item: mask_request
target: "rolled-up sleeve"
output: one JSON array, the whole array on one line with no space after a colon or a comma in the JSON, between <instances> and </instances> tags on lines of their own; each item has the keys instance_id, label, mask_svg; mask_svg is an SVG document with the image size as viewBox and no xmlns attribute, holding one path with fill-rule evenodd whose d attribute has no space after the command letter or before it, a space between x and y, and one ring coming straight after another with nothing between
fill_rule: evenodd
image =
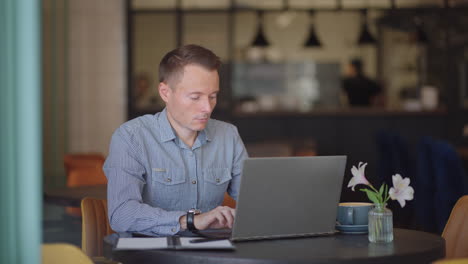
<instances>
[{"instance_id":1,"label":"rolled-up sleeve","mask_svg":"<svg viewBox=\"0 0 468 264\"><path fill-rule=\"evenodd\" d=\"M112 229L118 232L136 232L151 235L172 235L176 233L180 230L179 218L187 212L181 211L167 211L157 207L153 207L143 202L142 196L142 192L146 182L146 170L142 163L139 159L137 154L141 151L137 141L130 132L121 127L112 136L109 153L103 168L108 181L107 193L108 203L108 211L109 221Z\"/></svg>"}]
</instances>

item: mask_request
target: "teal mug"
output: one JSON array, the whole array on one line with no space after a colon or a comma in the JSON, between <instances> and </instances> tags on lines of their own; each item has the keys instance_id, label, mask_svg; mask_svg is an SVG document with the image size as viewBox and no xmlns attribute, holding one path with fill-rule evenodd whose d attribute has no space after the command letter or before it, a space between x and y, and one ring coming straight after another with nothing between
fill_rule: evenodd
<instances>
[{"instance_id":1,"label":"teal mug","mask_svg":"<svg viewBox=\"0 0 468 264\"><path fill-rule=\"evenodd\" d=\"M368 225L368 213L370 209L372 209L373 205L372 203L356 202L346 202L342 203L339 203L337 217L338 224L343 225Z\"/></svg>"}]
</instances>

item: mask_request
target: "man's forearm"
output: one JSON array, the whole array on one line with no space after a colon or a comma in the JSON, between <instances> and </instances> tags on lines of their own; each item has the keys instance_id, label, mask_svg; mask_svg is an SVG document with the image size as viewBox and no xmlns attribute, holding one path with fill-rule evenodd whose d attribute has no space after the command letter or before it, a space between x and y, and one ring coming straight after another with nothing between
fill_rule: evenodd
<instances>
[{"instance_id":1,"label":"man's forearm","mask_svg":"<svg viewBox=\"0 0 468 264\"><path fill-rule=\"evenodd\" d=\"M151 235L172 235L176 233L180 230L179 219L187 213L183 211L166 211L160 208L152 207L146 204L135 201L128 201L123 204L113 211L111 207L109 208L110 222L112 229L118 232L136 232Z\"/></svg>"}]
</instances>

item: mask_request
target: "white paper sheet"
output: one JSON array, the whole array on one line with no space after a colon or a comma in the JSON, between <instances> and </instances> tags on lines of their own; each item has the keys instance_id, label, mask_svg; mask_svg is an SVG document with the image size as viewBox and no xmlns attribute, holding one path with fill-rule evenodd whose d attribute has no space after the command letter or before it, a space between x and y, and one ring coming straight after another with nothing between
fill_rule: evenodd
<instances>
[{"instance_id":1,"label":"white paper sheet","mask_svg":"<svg viewBox=\"0 0 468 264\"><path fill-rule=\"evenodd\" d=\"M187 237L181 237L180 240L180 248L187 249L223 249L232 248L233 246L230 241L226 239L224 240L218 240L200 243L190 243L190 240L199 239L201 238Z\"/></svg>"},{"instance_id":2,"label":"white paper sheet","mask_svg":"<svg viewBox=\"0 0 468 264\"><path fill-rule=\"evenodd\" d=\"M234 247L229 240L218 240L199 243L192 243L189 241L200 239L199 237L180 237L180 245L170 246L167 243L167 237L159 237L157 238L120 238L116 246L116 250L137 250L160 249L216 249L234 249Z\"/></svg>"},{"instance_id":3,"label":"white paper sheet","mask_svg":"<svg viewBox=\"0 0 468 264\"><path fill-rule=\"evenodd\" d=\"M118 242L116 246L116 249L164 249L168 247L167 242L167 238L165 237L162 237L158 238L119 238Z\"/></svg>"}]
</instances>

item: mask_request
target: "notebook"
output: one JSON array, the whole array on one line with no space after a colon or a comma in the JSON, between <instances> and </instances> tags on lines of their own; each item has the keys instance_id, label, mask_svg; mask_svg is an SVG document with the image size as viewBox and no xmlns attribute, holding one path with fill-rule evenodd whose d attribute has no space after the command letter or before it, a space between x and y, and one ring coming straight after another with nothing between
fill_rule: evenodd
<instances>
[{"instance_id":1,"label":"notebook","mask_svg":"<svg viewBox=\"0 0 468 264\"><path fill-rule=\"evenodd\" d=\"M346 156L316 156L312 157L286 157L264 158L249 158L245 160L236 210L236 215L232 233L208 231L199 231L199 235L215 238L227 237L233 241L237 241L294 237L331 235L335 233L336 214L341 192L346 162Z\"/></svg>"},{"instance_id":2,"label":"notebook","mask_svg":"<svg viewBox=\"0 0 468 264\"><path fill-rule=\"evenodd\" d=\"M140 250L159 249L182 250L201 250L205 249L214 250L234 250L235 248L228 239L220 240L206 240L198 238L190 237L168 236L170 237L137 237L119 238L115 247L116 250Z\"/></svg>"}]
</instances>

